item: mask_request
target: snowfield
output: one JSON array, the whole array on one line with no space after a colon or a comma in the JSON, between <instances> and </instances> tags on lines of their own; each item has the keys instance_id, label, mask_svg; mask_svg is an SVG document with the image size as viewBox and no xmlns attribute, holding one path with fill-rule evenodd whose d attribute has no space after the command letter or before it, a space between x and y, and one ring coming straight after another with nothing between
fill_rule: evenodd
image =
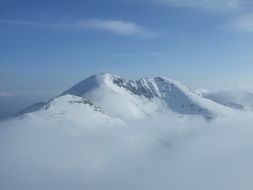
<instances>
[{"instance_id":1,"label":"snowfield","mask_svg":"<svg viewBox=\"0 0 253 190\"><path fill-rule=\"evenodd\" d=\"M91 190L158 190L162 189L181 190L253 190L253 151L253 128L252 95L247 92L210 92L206 90L199 90L195 91L176 81L163 77L147 78L134 81L124 79L116 75L103 73L89 77L58 96L46 102L34 105L22 111L16 117L0 122L0 190L67 190L71 189L80 190L86 189Z\"/></svg>"}]
</instances>

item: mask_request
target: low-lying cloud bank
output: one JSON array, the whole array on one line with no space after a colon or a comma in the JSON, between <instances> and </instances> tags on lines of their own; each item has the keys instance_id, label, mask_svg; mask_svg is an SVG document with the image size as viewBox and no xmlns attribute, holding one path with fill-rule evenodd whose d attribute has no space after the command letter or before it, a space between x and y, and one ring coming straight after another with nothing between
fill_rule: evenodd
<instances>
[{"instance_id":1,"label":"low-lying cloud bank","mask_svg":"<svg viewBox=\"0 0 253 190\"><path fill-rule=\"evenodd\" d=\"M91 126L73 126L69 124L50 124L46 121L43 123L29 122L25 120L7 121L1 123L0 132L0 189L23 189L30 190L69 189L116 190L143 189L147 190L151 189L202 190L224 190L253 189L253 183L253 154L252 150L253 140L252 115L245 112L244 116L234 116L230 118L215 120L211 122L207 122L200 118L191 117L177 118L170 116L151 117L144 120L134 121L122 126L115 127Z\"/></svg>"}]
</instances>

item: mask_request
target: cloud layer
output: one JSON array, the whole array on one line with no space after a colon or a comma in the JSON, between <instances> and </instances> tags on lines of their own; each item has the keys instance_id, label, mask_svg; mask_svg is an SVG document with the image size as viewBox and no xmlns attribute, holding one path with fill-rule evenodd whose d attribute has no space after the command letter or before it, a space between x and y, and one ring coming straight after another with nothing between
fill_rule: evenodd
<instances>
[{"instance_id":1,"label":"cloud layer","mask_svg":"<svg viewBox=\"0 0 253 190\"><path fill-rule=\"evenodd\" d=\"M243 112L245 115L235 115L230 118L225 118L208 123L197 117L178 118L173 115L167 115L159 117L152 117L137 121L129 121L126 126L109 127L101 126L81 126L69 123L31 120L27 121L20 119L0 124L0 189L22 189L30 190L59 189L81 189L102 190L106 189L115 190L143 189L148 190L160 189L195 190L224 190L253 189L252 174L253 166L252 161L253 157L252 148L253 144L252 113Z\"/></svg>"},{"instance_id":2,"label":"cloud layer","mask_svg":"<svg viewBox=\"0 0 253 190\"><path fill-rule=\"evenodd\" d=\"M253 13L248 13L244 14L234 19L234 20L227 24L227 26L238 31L245 32L253 32Z\"/></svg>"}]
</instances>

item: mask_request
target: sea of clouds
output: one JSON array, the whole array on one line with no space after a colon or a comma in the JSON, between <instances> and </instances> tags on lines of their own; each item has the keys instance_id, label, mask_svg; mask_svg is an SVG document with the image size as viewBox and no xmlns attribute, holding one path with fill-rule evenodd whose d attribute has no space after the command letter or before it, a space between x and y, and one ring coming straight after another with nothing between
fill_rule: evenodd
<instances>
[{"instance_id":1,"label":"sea of clouds","mask_svg":"<svg viewBox=\"0 0 253 190\"><path fill-rule=\"evenodd\" d=\"M177 190L253 190L253 118L252 113L242 112L243 115L234 115L230 117L216 119L208 122L200 117L175 117L175 115L167 115L150 117L136 121L130 121L126 124L114 127L96 126L79 126L68 123L64 124L54 123L46 121L40 122L22 119L0 122L0 190L7 190L67 190L71 189L80 190L142 190L160 190L164 189Z\"/></svg>"}]
</instances>

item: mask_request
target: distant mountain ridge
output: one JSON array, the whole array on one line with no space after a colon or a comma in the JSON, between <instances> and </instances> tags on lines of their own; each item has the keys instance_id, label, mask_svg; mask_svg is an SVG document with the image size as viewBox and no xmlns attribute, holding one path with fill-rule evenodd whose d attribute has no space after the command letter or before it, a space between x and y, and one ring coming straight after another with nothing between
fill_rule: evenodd
<instances>
[{"instance_id":1,"label":"distant mountain ridge","mask_svg":"<svg viewBox=\"0 0 253 190\"><path fill-rule=\"evenodd\" d=\"M220 104L233 108L233 109L244 110L252 111L253 109L253 93L248 91L242 90L230 90L222 91L210 92L206 90L199 93L204 97L214 101Z\"/></svg>"}]
</instances>

